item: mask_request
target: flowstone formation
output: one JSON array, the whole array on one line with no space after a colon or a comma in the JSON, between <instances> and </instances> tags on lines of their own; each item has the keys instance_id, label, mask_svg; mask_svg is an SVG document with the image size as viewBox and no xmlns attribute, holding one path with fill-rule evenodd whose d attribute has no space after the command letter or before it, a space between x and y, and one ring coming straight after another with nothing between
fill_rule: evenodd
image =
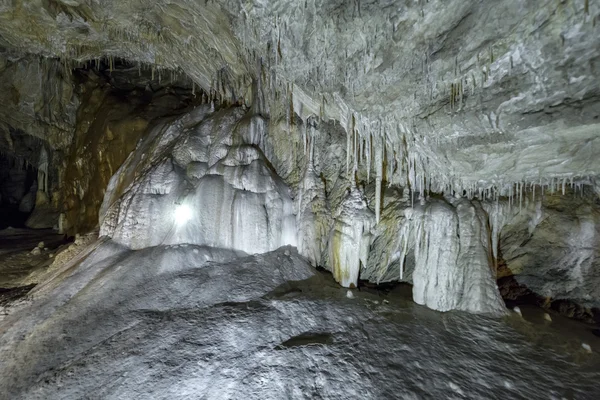
<instances>
[{"instance_id":1,"label":"flowstone formation","mask_svg":"<svg viewBox=\"0 0 600 400\"><path fill-rule=\"evenodd\" d=\"M312 132L294 150L278 145L277 125L239 107L214 110L214 104L206 104L177 119L166 120L153 128L110 181L101 212L101 235L109 236L116 242L133 249L140 249L161 245L194 244L257 253L267 252L285 245L298 246L300 253L317 265L322 265L331 270L335 279L344 287L357 287L360 273L367 277L373 273L368 262L372 243L387 234L376 229L376 214L369 206L369 201L360 185L345 178L337 179L331 188L333 175L316 175L315 169L334 153L328 152L326 145L317 150L314 144L324 137L315 126L298 128ZM386 233L398 238L397 248L376 249L383 253L400 252L401 263L399 280L404 280L404 259L409 252L415 253L412 279L415 302L443 312L455 309L499 315L505 311L496 286L487 216L479 204L466 199L432 200L413 207L408 205L402 211L407 214L405 223ZM298 153L306 175L295 185L289 176L290 188L277 173L262 148L281 160L286 152ZM332 173L344 176L342 162ZM375 268L384 276L387 271L376 263ZM275 149L283 149L284 153L277 157ZM378 189L380 182L369 185ZM382 275L374 279L381 282Z\"/></svg>"},{"instance_id":2,"label":"flowstone formation","mask_svg":"<svg viewBox=\"0 0 600 400\"><path fill-rule=\"evenodd\" d=\"M358 190L354 189L344 198L335 216L335 222L330 234L328 242L327 257L325 261L332 271L335 279L344 287L357 287L361 264L366 264L368 256L371 238L371 230L373 222L373 213L367 207L366 201Z\"/></svg>"},{"instance_id":3,"label":"flowstone formation","mask_svg":"<svg viewBox=\"0 0 600 400\"><path fill-rule=\"evenodd\" d=\"M457 309L473 312L500 314L504 313L504 307L495 282L496 275L488 226L487 215L478 202L461 199L448 198L446 199L434 199L412 207L392 207L384 216L383 228L378 231L369 260L362 271L363 278L378 282L386 282L392 280L409 281L413 283L413 295L415 302L442 311ZM385 228L387 224L395 228Z\"/></svg>"},{"instance_id":4,"label":"flowstone formation","mask_svg":"<svg viewBox=\"0 0 600 400\"><path fill-rule=\"evenodd\" d=\"M296 245L296 231L292 200L287 186L267 165L268 161L254 143L261 135L260 128L265 125L258 117L240 122L243 113L241 109L224 110L204 120L212 106L206 105L178 120L158 127L143 141L111 180L103 209L107 211L103 218L100 234L109 236L119 243L137 249L164 244L187 243L240 250L249 253L261 253L273 250L285 245ZM182 208L189 211L189 215L176 216Z\"/></svg>"}]
</instances>

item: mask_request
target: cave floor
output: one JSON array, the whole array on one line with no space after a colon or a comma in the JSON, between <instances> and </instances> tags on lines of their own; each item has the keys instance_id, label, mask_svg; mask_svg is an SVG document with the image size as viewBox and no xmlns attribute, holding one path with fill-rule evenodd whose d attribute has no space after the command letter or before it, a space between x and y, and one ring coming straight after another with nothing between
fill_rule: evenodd
<instances>
[{"instance_id":1,"label":"cave floor","mask_svg":"<svg viewBox=\"0 0 600 400\"><path fill-rule=\"evenodd\" d=\"M27 285L34 283L32 275L46 268L52 263L55 251L58 247L67 243L64 236L50 229L42 229L38 230L22 228L16 228L10 227L0 231L0 288L9 288ZM43 241L43 245L39 250L39 254L32 254L32 250L37 247Z\"/></svg>"},{"instance_id":2,"label":"cave floor","mask_svg":"<svg viewBox=\"0 0 600 400\"><path fill-rule=\"evenodd\" d=\"M584 399L600 398L600 340L583 324L552 314L553 322L544 320L541 308L522 307L523 318L514 313L498 319L458 312L439 313L413 303L406 285L384 292L371 289L350 291L339 287L328 273L314 271L292 248L237 259L225 251L190 245L163 246L136 251L126 250L109 241L99 242L80 258L37 286L0 324L0 398L21 399L103 398L108 399L345 399L437 398ZM585 351L581 343L590 345L592 352Z\"/></svg>"}]
</instances>

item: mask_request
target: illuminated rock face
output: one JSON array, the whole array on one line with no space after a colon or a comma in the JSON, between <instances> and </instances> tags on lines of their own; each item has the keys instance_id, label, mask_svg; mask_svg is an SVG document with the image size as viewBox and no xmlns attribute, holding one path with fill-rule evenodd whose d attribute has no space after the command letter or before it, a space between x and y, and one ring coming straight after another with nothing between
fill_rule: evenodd
<instances>
[{"instance_id":1,"label":"illuminated rock face","mask_svg":"<svg viewBox=\"0 0 600 400\"><path fill-rule=\"evenodd\" d=\"M413 220L416 226L410 230L414 233L415 266L413 276L413 297L416 302L440 311L447 311L456 309L472 312L499 315L503 314L505 309L496 284L489 244L489 233L486 226L487 216L479 206L464 199L450 204L436 201L419 210Z\"/></svg>"},{"instance_id":2,"label":"illuminated rock face","mask_svg":"<svg viewBox=\"0 0 600 400\"><path fill-rule=\"evenodd\" d=\"M300 252L316 265L323 264L343 287L356 287L362 268L366 277L373 273L368 262L372 244L378 236L387 234L376 229L376 218L363 191L345 179L340 182L337 195L326 194L325 183L314 172L314 164L319 165L324 154L307 147L307 168L294 202L288 187L270 166L259 145L265 147L264 132L266 125L260 116L246 116L241 108L233 108L213 113L206 104L179 119L162 123L139 143L138 147L111 180L103 207L101 234L133 249L162 245L189 243L256 253L266 252L288 244L299 247ZM388 233L401 239L396 250L405 257L408 252L414 253L413 279L415 302L443 312L456 309L499 315L504 308L495 283L486 214L481 207L465 199L449 199L448 201L434 200L404 209L407 217L404 222ZM381 224L386 225L389 215L385 213ZM376 208L380 198L370 205ZM395 249L385 248L387 254Z\"/></svg>"},{"instance_id":3,"label":"illuminated rock face","mask_svg":"<svg viewBox=\"0 0 600 400\"><path fill-rule=\"evenodd\" d=\"M134 249L166 244L187 243L239 250L249 253L263 253L285 245L296 245L296 227L292 201L288 187L273 171L259 148L252 144L252 137L261 134L255 130L260 123L259 117L249 120L241 120L244 112L239 109L231 109L207 116L210 107L205 106L178 120L164 123L141 142L136 150L111 180L103 208L105 214L102 220L101 234L110 236L117 242ZM185 220L182 220L181 210L186 210Z\"/></svg>"},{"instance_id":4,"label":"illuminated rock face","mask_svg":"<svg viewBox=\"0 0 600 400\"><path fill-rule=\"evenodd\" d=\"M331 269L335 279L344 287L354 287L358 286L358 280L361 264L366 264L368 256L371 238L371 229L374 224L374 216L372 211L368 209L362 193L355 189L347 194L335 216L335 222L329 237L327 256L327 264Z\"/></svg>"}]
</instances>

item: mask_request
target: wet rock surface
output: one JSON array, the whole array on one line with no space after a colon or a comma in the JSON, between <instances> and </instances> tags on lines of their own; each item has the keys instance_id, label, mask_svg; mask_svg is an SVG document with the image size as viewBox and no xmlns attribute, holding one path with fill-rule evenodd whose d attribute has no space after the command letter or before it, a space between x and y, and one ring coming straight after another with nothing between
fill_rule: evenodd
<instances>
[{"instance_id":1,"label":"wet rock surface","mask_svg":"<svg viewBox=\"0 0 600 400\"><path fill-rule=\"evenodd\" d=\"M599 396L600 339L577 326L564 330L567 322L554 315L552 324L544 321L535 310L523 309L524 318L515 315L498 320L456 312L438 313L414 304L395 289L387 293L356 290L352 299L325 273L316 272L292 250L283 249L263 255L238 258L229 252L184 245L130 251L106 241L85 259L71 265L30 293L30 300L0 323L2 393L16 399L82 398L92 393L104 398L260 398L323 398L330 399L440 396L462 398L488 398L493 397L530 398L566 397L584 399ZM582 341L591 346L591 354L582 348Z\"/></svg>"}]
</instances>

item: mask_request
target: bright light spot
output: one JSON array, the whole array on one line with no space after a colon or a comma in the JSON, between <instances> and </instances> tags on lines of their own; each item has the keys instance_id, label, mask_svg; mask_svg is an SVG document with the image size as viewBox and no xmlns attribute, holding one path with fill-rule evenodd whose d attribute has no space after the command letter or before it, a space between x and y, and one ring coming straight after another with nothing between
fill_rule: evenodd
<instances>
[{"instance_id":1,"label":"bright light spot","mask_svg":"<svg viewBox=\"0 0 600 400\"><path fill-rule=\"evenodd\" d=\"M179 225L183 225L192 218L192 211L189 206L182 204L183 205L178 205L175 210L175 219L177 224Z\"/></svg>"}]
</instances>

